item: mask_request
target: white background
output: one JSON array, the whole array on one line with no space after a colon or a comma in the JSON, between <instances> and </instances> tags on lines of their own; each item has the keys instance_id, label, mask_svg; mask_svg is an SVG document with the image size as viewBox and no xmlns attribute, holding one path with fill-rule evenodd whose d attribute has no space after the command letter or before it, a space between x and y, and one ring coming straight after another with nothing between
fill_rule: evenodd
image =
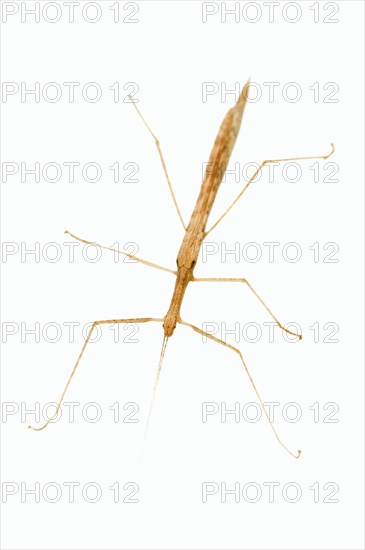
<instances>
[{"instance_id":1,"label":"white background","mask_svg":"<svg viewBox=\"0 0 365 550\"><path fill-rule=\"evenodd\" d=\"M134 8L120 2L120 23L113 22L112 2L97 2L102 16L96 24L84 20L81 1L70 24L68 7L59 1L60 21L46 22L57 14L53 5L37 24L31 15L21 22L22 8L34 8L34 2L12 2L20 10L2 24L2 80L28 86L57 82L64 93L55 103L29 95L23 103L20 92L3 99L3 162L33 163L97 162L104 170L100 182L86 182L79 169L72 183L65 168L59 182L20 178L20 172L3 183L2 219L3 241L19 247L19 252L3 258L3 323L16 323L3 353L2 400L14 404L14 414L2 417L2 481L20 489L3 504L2 543L6 549L102 549L142 548L327 549L362 548L362 442L363 436L362 289L363 113L363 4L359 2L299 2L298 22L290 24L297 8L281 2L271 23L264 3L239 2L240 16L222 21L223 4L203 23L201 2L137 2L136 24L123 21ZM304 340L289 344L276 328L274 343L268 342L267 313L244 285L197 284L188 288L182 311L183 319L202 327L202 323L259 323L264 333L256 344L226 336L229 343L240 347L264 400L279 403L274 423L288 447L304 451L296 461L277 443L265 419L252 423L229 416L224 424L218 413L201 422L202 402L226 403L228 408L257 400L236 354L180 325L169 342L145 450L141 459L144 430L163 334L160 324L142 325L135 337L138 343L113 342L113 332L105 327L100 342L89 345L65 400L80 403L75 421L70 423L65 406L61 420L40 433L25 429L35 415L22 416L15 410L55 401L60 395L84 340L79 326L71 343L64 323L87 323L94 320L165 315L175 282L172 275L138 264L118 262L105 250L97 263L85 261L77 247L74 262L69 262L65 228L88 240L106 244L135 242L140 256L173 269L183 232L170 198L155 145L131 105L123 101L125 83L137 83L139 105L160 140L183 217L187 222L202 180L202 163L207 161L219 124L235 97L215 94L202 101L203 82L216 82L218 89L242 86L250 75L263 97L248 104L230 166L271 158L327 154L334 141L338 182L325 182L324 161L319 161L320 182L313 181L313 161L302 161L302 177L295 183L285 180L278 168L270 184L267 170L208 239L220 251L195 267L196 277L247 277L282 322L299 322ZM209 222L215 220L244 185L229 175L221 187ZM220 255L222 247L243 249L250 242L258 243L263 255L257 263ZM42 252L49 243L58 243L63 256L55 263L28 254L22 262L20 250L38 243ZM57 322L62 332L57 344L22 333L22 329ZM254 493L222 501L221 484L241 489L254 481L263 494L256 503L248 502ZM110 485L137 482L139 503L114 502ZM111 164L138 163L138 183L113 182ZM111 406L118 401L124 419L123 404L137 402L139 423L113 422ZM85 101L80 91L89 82L98 82L103 92L99 102ZM93 481L103 491L99 502L89 503L81 495L82 486ZM89 402L96 402L102 411L101 421L92 424L79 411ZM303 254L298 262L283 261L282 250L288 242L297 242ZM283 406L295 401L303 415L296 423L283 419ZM302 493L297 502L288 502L281 491L286 483L295 483ZM285 100L284 86L293 81L303 94L297 102ZM326 322L338 324L337 343L324 343ZM336 263L324 263L324 244L337 243ZM202 503L202 483L214 483L219 492ZM40 483L40 502L20 492L21 482L28 489ZM41 495L47 482L60 487L59 502L49 503L55 492ZM69 102L64 82L79 82L74 103ZM278 242L274 263L270 263L264 242ZM110 85L120 82L121 100L114 103ZM70 504L66 482L80 483ZM310 246L318 242L321 260L316 263ZM269 101L269 82L278 82L273 102ZM279 483L270 503L267 482ZM333 89L327 83L338 85L333 102L324 100ZM323 502L337 485L336 502ZM318 344L310 327L317 323L320 328ZM336 405L335 422L323 422ZM314 421L313 403L319 403L319 422ZM320 487L319 502L314 502L313 485ZM312 86L318 82L319 100L315 101ZM95 17L92 5L86 17Z\"/></svg>"}]
</instances>

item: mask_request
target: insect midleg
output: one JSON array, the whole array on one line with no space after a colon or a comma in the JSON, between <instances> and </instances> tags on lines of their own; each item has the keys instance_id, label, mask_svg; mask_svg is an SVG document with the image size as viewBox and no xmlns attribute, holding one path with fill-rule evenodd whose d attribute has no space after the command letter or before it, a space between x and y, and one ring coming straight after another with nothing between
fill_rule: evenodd
<instances>
[{"instance_id":1,"label":"insect midleg","mask_svg":"<svg viewBox=\"0 0 365 550\"><path fill-rule=\"evenodd\" d=\"M287 158L268 160L264 160L260 165L253 175L245 185L244 187L232 203L220 217L211 227L210 229L205 232L205 237L219 224L232 208L238 201L249 186L260 172L265 165L270 163L285 162L299 160L313 160L320 159L325 160L329 158L334 152L334 145L332 142L331 147L331 152L324 156L295 157L291 158Z\"/></svg>"},{"instance_id":2,"label":"insect midleg","mask_svg":"<svg viewBox=\"0 0 365 550\"><path fill-rule=\"evenodd\" d=\"M184 231L186 231L186 226L184 222L176 199L172 186L169 176L164 158L160 144L158 139L142 114L140 110L137 106L135 102L131 101L141 119L148 130L150 134L153 138L155 142L159 155L163 168L166 179L173 201L180 220L183 227Z\"/></svg>"},{"instance_id":3,"label":"insect midleg","mask_svg":"<svg viewBox=\"0 0 365 550\"><path fill-rule=\"evenodd\" d=\"M193 278L191 282L232 282L245 283L248 287L258 299L276 323L282 330L291 335L298 337L299 340L302 339L302 335L293 332L285 328L276 317L269 308L254 288L248 281L247 279L243 278Z\"/></svg>"},{"instance_id":4,"label":"insect midleg","mask_svg":"<svg viewBox=\"0 0 365 550\"><path fill-rule=\"evenodd\" d=\"M99 248L108 250L123 255L139 262L145 265L158 269L169 272L177 276L177 271L172 270L155 263L144 260L138 257L116 249L83 239L82 239L67 231L64 232L69 235L76 240L89 245L93 245Z\"/></svg>"},{"instance_id":5,"label":"insect midleg","mask_svg":"<svg viewBox=\"0 0 365 550\"><path fill-rule=\"evenodd\" d=\"M276 438L279 443L289 454L295 458L299 458L301 452L299 449L295 455L281 440L279 436L270 419L270 417L265 407L262 399L258 391L240 350L208 333L189 323L179 320L178 322L181 324L191 328L196 332L232 350L238 354L250 381L259 401L263 411L274 433Z\"/></svg>"},{"instance_id":6,"label":"insect midleg","mask_svg":"<svg viewBox=\"0 0 365 550\"><path fill-rule=\"evenodd\" d=\"M96 326L101 325L109 324L128 323L137 323L158 322L162 322L165 320L162 318L134 318L132 319L126 319L108 320L94 321L89 331L86 339L76 362L71 373L61 396L57 405L55 413L48 420L44 425L39 428L34 427L30 425L27 427L36 431L40 431L46 428L51 421L57 416L67 390L76 371L80 361L89 342L91 337L92 333Z\"/></svg>"}]
</instances>

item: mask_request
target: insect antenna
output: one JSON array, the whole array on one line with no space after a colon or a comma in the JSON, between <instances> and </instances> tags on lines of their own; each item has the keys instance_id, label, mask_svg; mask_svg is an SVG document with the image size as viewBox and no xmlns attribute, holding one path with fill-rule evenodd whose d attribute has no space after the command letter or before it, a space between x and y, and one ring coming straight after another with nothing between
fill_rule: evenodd
<instances>
[{"instance_id":1,"label":"insect antenna","mask_svg":"<svg viewBox=\"0 0 365 550\"><path fill-rule=\"evenodd\" d=\"M151 416L156 396L162 365L166 349L169 336L164 335L160 356L158 367L155 380L153 392L151 401L149 411L148 417L145 430L144 441L146 441Z\"/></svg>"}]
</instances>

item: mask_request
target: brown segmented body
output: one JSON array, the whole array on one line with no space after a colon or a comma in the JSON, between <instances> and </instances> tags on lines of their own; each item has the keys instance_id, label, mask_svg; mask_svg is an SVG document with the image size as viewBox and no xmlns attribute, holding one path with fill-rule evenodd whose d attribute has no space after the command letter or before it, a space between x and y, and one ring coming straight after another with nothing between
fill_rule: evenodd
<instances>
[{"instance_id":1,"label":"brown segmented body","mask_svg":"<svg viewBox=\"0 0 365 550\"><path fill-rule=\"evenodd\" d=\"M223 120L220 127L212 149L199 195L192 214L177 256L177 276L174 290L169 309L164 320L164 331L166 337L170 337L173 333L177 323L180 319L180 309L187 286L194 279L193 271L198 258L200 249L206 234L206 224L223 176L224 170L228 163L240 129L243 114L247 100L249 85L249 80L245 85L236 104L228 111Z\"/></svg>"},{"instance_id":2,"label":"brown segmented body","mask_svg":"<svg viewBox=\"0 0 365 550\"><path fill-rule=\"evenodd\" d=\"M173 191L159 142L135 103L133 104L142 120L155 141L170 192L185 233L177 258L177 270L170 269L119 250L82 239L67 231L65 232L77 240L89 245L93 244L101 248L113 251L152 267L172 273L176 278L175 286L169 309L165 317L161 318L142 317L132 318L101 320L93 322L86 339L53 415L43 426L39 427L28 426L34 430L39 431L43 430L58 413L68 387L74 375L94 329L98 326L112 324L143 323L154 322L163 323L164 336L147 424L146 433L156 392L168 339L173 333L177 323L181 324L235 352L239 357L270 425L278 441L289 454L297 459L300 455L300 450L295 454L282 442L272 422L247 366L239 349L192 324L182 320L180 316L181 306L187 286L191 281L198 282L219 282L242 283L246 284L279 327L285 332L301 339L301 335L291 331L282 325L247 279L241 278L194 278L193 273L203 240L222 220L237 202L258 174L266 164L288 161L327 159L334 153L334 144L330 153L326 155L306 156L264 160L259 166L232 203L207 232L206 227L207 221L240 129L241 122L247 99L249 84L249 80L244 87L240 96L234 107L229 110L222 122L212 149L204 178L196 204L187 228L185 225Z\"/></svg>"}]
</instances>

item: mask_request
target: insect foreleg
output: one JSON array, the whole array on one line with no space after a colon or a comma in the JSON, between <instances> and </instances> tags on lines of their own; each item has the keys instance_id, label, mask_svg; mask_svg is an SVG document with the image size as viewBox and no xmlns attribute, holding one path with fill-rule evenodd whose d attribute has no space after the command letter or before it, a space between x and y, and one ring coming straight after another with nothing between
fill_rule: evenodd
<instances>
[{"instance_id":1,"label":"insect foreleg","mask_svg":"<svg viewBox=\"0 0 365 550\"><path fill-rule=\"evenodd\" d=\"M162 322L165 320L162 318L135 318L133 319L103 320L99 321L94 321L89 331L86 339L76 362L71 373L64 389L58 403L54 414L48 420L44 425L38 428L29 425L28 427L36 431L40 431L46 428L51 421L56 418L62 403L67 390L76 371L81 359L90 340L92 333L96 326L101 325L109 324L128 323L144 323L152 321L155 322Z\"/></svg>"},{"instance_id":2,"label":"insect foreleg","mask_svg":"<svg viewBox=\"0 0 365 550\"><path fill-rule=\"evenodd\" d=\"M180 320L179 323L186 326L192 328L196 332L232 350L238 354L246 372L253 388L259 401L265 415L274 433L276 438L279 443L289 454L295 458L299 458L301 452L299 449L296 454L289 450L289 449L281 440L275 428L265 407L262 399L258 391L251 375L247 366L239 349L232 346L210 334L189 323Z\"/></svg>"}]
</instances>

